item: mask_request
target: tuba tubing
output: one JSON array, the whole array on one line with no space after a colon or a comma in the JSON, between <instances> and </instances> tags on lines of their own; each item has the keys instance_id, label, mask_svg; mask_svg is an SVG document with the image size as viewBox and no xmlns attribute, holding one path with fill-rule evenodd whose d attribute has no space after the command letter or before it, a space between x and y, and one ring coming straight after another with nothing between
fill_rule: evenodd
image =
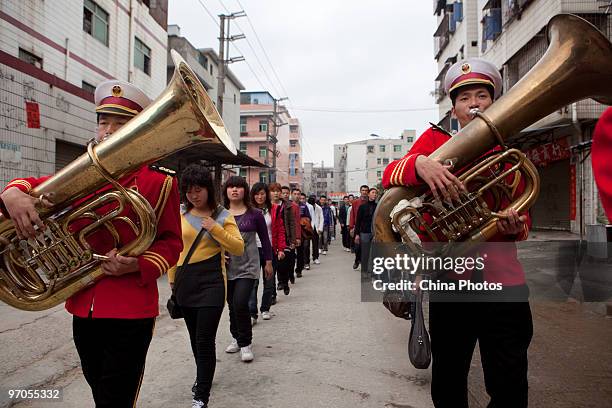
<instances>
[{"instance_id":1,"label":"tuba tubing","mask_svg":"<svg viewBox=\"0 0 612 408\"><path fill-rule=\"evenodd\" d=\"M485 113L504 139L513 134L518 132L564 106L583 99L592 98L601 103L612 104L612 44L596 27L580 17L569 14L560 14L551 18L547 27L549 46L546 52L534 67L507 93L489 107ZM497 144L497 140L486 121L477 117L456 135L428 157L443 162L448 159L455 160L455 168L461 168L470 163ZM427 186L416 186L412 187L393 187L386 192L381 199L374 215L374 242L393 242L397 241L391 226L389 214L401 199L410 199L423 193ZM488 237L495 235L496 227L494 222L485 232Z\"/></svg>"},{"instance_id":2,"label":"tuba tubing","mask_svg":"<svg viewBox=\"0 0 612 408\"><path fill-rule=\"evenodd\" d=\"M31 195L37 197L44 194L53 200L53 207L40 209L40 215L47 228L44 235L51 241L18 241L12 221L0 215L0 300L18 309L36 311L53 307L102 277L99 254L93 254L84 237L95 227L106 228L127 204L131 206L140 222L132 225L138 236L119 249L121 254L138 255L148 248L155 237L156 217L149 203L138 192L123 188L114 181L175 152L196 145L207 144L217 150L229 151L236 155L236 148L228 134L221 118L197 77L178 53L172 49L171 53L175 66L173 77L163 92L149 106L114 133L112 137L96 144L90 144L87 152L32 190ZM69 223L80 217L90 218L95 209L111 202L118 203L118 209L104 215L102 219L71 235L68 229ZM109 182L117 188L92 198L75 208L71 207L72 203L95 192ZM54 258L49 255L49 248L55 248ZM28 259L23 253L36 255ZM38 254L30 248L41 248Z\"/></svg>"}]
</instances>

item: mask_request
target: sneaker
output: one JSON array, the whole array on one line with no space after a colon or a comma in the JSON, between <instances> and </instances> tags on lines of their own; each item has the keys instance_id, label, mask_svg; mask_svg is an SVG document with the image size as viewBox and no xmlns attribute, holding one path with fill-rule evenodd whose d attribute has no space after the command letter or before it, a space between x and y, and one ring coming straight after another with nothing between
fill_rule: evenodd
<instances>
[{"instance_id":1,"label":"sneaker","mask_svg":"<svg viewBox=\"0 0 612 408\"><path fill-rule=\"evenodd\" d=\"M208 404L203 402L204 401L193 399L192 402L192 408L207 408L208 406Z\"/></svg>"},{"instance_id":2,"label":"sneaker","mask_svg":"<svg viewBox=\"0 0 612 408\"><path fill-rule=\"evenodd\" d=\"M249 362L253 360L254 359L254 355L252 349L252 345L247 345L249 346L242 347L240 348L240 352L241 360L244 362Z\"/></svg>"},{"instance_id":3,"label":"sneaker","mask_svg":"<svg viewBox=\"0 0 612 408\"><path fill-rule=\"evenodd\" d=\"M317 265L321 263L319 260L320 259L315 259L314 262L314 264L318 264Z\"/></svg>"},{"instance_id":4,"label":"sneaker","mask_svg":"<svg viewBox=\"0 0 612 408\"><path fill-rule=\"evenodd\" d=\"M360 264L359 261L355 261L353 265L353 269L355 270L359 268Z\"/></svg>"},{"instance_id":5,"label":"sneaker","mask_svg":"<svg viewBox=\"0 0 612 408\"><path fill-rule=\"evenodd\" d=\"M284 287L284 289L283 290L285 295L289 295L290 291L290 288L288 284Z\"/></svg>"},{"instance_id":6,"label":"sneaker","mask_svg":"<svg viewBox=\"0 0 612 408\"><path fill-rule=\"evenodd\" d=\"M322 250L322 255L327 255L327 251L325 249L323 252Z\"/></svg>"},{"instance_id":7,"label":"sneaker","mask_svg":"<svg viewBox=\"0 0 612 408\"><path fill-rule=\"evenodd\" d=\"M306 264L304 268L307 270L310 270L310 264Z\"/></svg>"},{"instance_id":8,"label":"sneaker","mask_svg":"<svg viewBox=\"0 0 612 408\"><path fill-rule=\"evenodd\" d=\"M256 317L252 317L251 320L252 326L255 326L257 324L258 320L258 318Z\"/></svg>"},{"instance_id":9,"label":"sneaker","mask_svg":"<svg viewBox=\"0 0 612 408\"><path fill-rule=\"evenodd\" d=\"M263 312L262 313L262 319L265 320L269 320L271 319L271 315L270 312L265 311Z\"/></svg>"},{"instance_id":10,"label":"sneaker","mask_svg":"<svg viewBox=\"0 0 612 408\"><path fill-rule=\"evenodd\" d=\"M225 350L226 353L235 353L239 351L240 351L240 347L239 347L236 339L233 339L230 345L227 346Z\"/></svg>"},{"instance_id":11,"label":"sneaker","mask_svg":"<svg viewBox=\"0 0 612 408\"><path fill-rule=\"evenodd\" d=\"M296 277L299 278L301 278L303 276L302 273L303 272L298 272L297 274L296 272Z\"/></svg>"}]
</instances>

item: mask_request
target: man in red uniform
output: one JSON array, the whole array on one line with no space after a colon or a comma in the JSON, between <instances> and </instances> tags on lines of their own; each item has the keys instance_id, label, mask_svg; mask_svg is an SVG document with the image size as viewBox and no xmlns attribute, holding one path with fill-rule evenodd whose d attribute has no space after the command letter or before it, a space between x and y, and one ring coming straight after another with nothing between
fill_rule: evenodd
<instances>
[{"instance_id":1,"label":"man in red uniform","mask_svg":"<svg viewBox=\"0 0 612 408\"><path fill-rule=\"evenodd\" d=\"M77 293L66 301L66 308L73 316L73 332L75 344L80 357L84 375L91 388L96 407L118 408L135 406L145 366L146 355L152 336L158 309L158 292L156 280L175 264L182 249L179 208L179 196L176 180L172 175L143 165L138 171L119 180L120 185L135 189L150 203L156 214L158 222L155 241L143 254L134 257L118 255L115 246L124 245L134 239L134 233L124 221L112 221L119 234L120 243L114 243L114 239L106 229L101 229L87 239L95 253L107 255L109 259L101 264L105 276L93 285ZM111 80L102 83L96 88L95 99L98 122L96 140L101 141L110 136L151 102L141 90L126 82ZM13 180L4 189L0 196L3 213L12 217L19 237L32 237L36 235L33 225L45 228L34 206L40 200L29 195L29 191L51 176L39 178L26 178ZM121 214L136 222L136 215L129 207ZM79 220L73 227L78 230L90 222ZM110 184L98 190L95 195L113 188Z\"/></svg>"},{"instance_id":2,"label":"man in red uniform","mask_svg":"<svg viewBox=\"0 0 612 408\"><path fill-rule=\"evenodd\" d=\"M608 220L612 220L612 160L609 159L612 157L612 107L606 109L600 118L595 128L592 147L592 167L602 203L607 216Z\"/></svg>"},{"instance_id":3,"label":"man in red uniform","mask_svg":"<svg viewBox=\"0 0 612 408\"><path fill-rule=\"evenodd\" d=\"M527 295L524 272L516 254L516 246L507 244L499 251L487 245L488 257L481 277L477 271L469 271L461 275L451 272L444 275L446 280L466 279L502 284L505 293L518 294L522 302L436 302L433 295L430 304L430 327L433 360L431 393L435 407L467 408L467 379L476 342L478 341L485 378L486 389L491 398L490 407L527 407L527 351L532 335L532 320ZM386 189L395 186L410 186L426 183L436 197L458 199L458 192L465 187L450 171L449 167L427 157L454 136L436 126L432 126L421 135L404 158L391 163L384 171L383 185ZM481 59L471 59L454 64L447 73L445 80L445 89L452 101L452 113L464 128L473 118L471 109L486 110L501 93L501 76L494 65ZM528 214L518 214L514 209L505 212L509 218L497 222L499 233L490 241L501 242L511 242L528 238ZM521 180L515 193L520 195L525 185Z\"/></svg>"}]
</instances>

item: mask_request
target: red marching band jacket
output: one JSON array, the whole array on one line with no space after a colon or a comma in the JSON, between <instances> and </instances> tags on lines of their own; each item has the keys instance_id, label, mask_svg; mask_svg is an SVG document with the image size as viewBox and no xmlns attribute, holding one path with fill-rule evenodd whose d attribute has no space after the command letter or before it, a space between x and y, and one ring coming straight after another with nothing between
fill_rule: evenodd
<instances>
[{"instance_id":1,"label":"red marching band jacket","mask_svg":"<svg viewBox=\"0 0 612 408\"><path fill-rule=\"evenodd\" d=\"M394 186L414 186L424 183L417 175L415 165L417 157L421 155L428 156L449 140L452 136L438 127L433 126L425 131L416 141L408 153L402 159L393 161L385 168L382 181L383 187L387 189ZM481 252L486 252L487 256L485 260L484 280L493 283L500 283L505 286L512 286L525 284L525 277L523 268L517 258L517 250L516 245L505 245L495 246L489 245ZM526 212L518 214L527 216L524 230L516 236L503 235L500 233L496 234L490 242L513 242L527 239L531 222L530 215ZM460 275L454 272L449 272L445 276L452 279L471 279L471 271L469 270ZM525 182L521 178L514 192L513 198L524 192ZM510 202L504 197L501 203L502 208L506 207ZM490 207L494 204L490 197L485 196L485 200ZM428 240L424 235L420 235L421 239ZM501 148L497 147L484 155ZM508 177L516 177L516 174Z\"/></svg>"},{"instance_id":2,"label":"red marching band jacket","mask_svg":"<svg viewBox=\"0 0 612 408\"><path fill-rule=\"evenodd\" d=\"M182 250L179 194L176 179L159 171L143 166L140 170L119 180L124 187L135 189L149 202L157 217L157 229L155 241L144 253L138 256L139 272L126 274L121 276L104 276L92 286L86 288L69 298L65 305L68 312L79 317L88 317L90 310L93 318L114 318L131 319L156 317L159 313L157 279L175 265ZM95 252L103 255L112 250L114 241L107 229L99 229L86 239ZM46 176L39 178L26 178L13 180L3 189L16 188L28 193L51 176ZM120 237L119 247L133 240L135 234L124 221L114 220L113 223ZM71 226L72 230L77 231L89 224L91 220L77 220ZM77 201L75 205L112 188L110 183L93 194ZM126 216L135 222L138 218L128 205L120 216ZM103 207L96 212L101 213L108 211L114 203Z\"/></svg>"}]
</instances>

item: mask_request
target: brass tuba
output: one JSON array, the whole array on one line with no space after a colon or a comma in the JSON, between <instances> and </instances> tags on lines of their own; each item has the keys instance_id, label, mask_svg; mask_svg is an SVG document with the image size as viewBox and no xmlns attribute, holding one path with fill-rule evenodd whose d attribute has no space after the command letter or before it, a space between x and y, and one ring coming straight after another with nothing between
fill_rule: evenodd
<instances>
[{"instance_id":1,"label":"brass tuba","mask_svg":"<svg viewBox=\"0 0 612 408\"><path fill-rule=\"evenodd\" d=\"M95 253L86 241L87 237L101 228L108 229L118 245L119 237L111 221L118 220L129 223L137 238L118 249L120 254L136 256L145 251L156 237L156 215L147 200L134 190L123 188L116 180L179 150L199 144L207 144L207 149L236 153L236 149L226 130L222 120L197 77L177 52L171 51L175 67L174 75L165 90L146 108L107 139L99 143L89 143L87 152L33 190L30 194L38 198L42 194L52 197L53 207L39 210L46 229L35 238L18 240L12 220L0 216L0 300L18 309L36 311L53 307L94 282L103 275L100 264L105 257ZM139 219L136 223L120 215L125 207L130 205ZM77 201L94 193L109 182L115 187L76 205ZM91 220L90 224L75 233L71 231L70 224L83 219ZM102 214L95 211L112 203L115 208Z\"/></svg>"},{"instance_id":2,"label":"brass tuba","mask_svg":"<svg viewBox=\"0 0 612 408\"><path fill-rule=\"evenodd\" d=\"M558 109L575 101L590 97L604 104L612 104L612 45L606 37L591 24L575 15L561 14L553 17L547 27L549 46L544 56L510 91L488 108L485 113L473 112L476 116L468 125L429 156L443 163L452 163L454 170L469 168L459 176L469 192L460 194L459 202L446 203L435 200L425 186L391 188L382 197L374 216L374 242L389 243L398 241L395 229L409 249L422 252L417 235L419 228L423 228L433 241L450 242L474 242L486 241L497 233L496 221L501 217L500 212L509 207L521 212L533 205L539 192L539 176L534 166L519 150L509 149L473 164L470 164L509 136L525 128ZM488 208L483 199L485 193L497 198L507 197L514 186L506 182L515 171L520 171L526 183L525 193L505 208ZM433 221L427 226L426 217Z\"/></svg>"}]
</instances>

